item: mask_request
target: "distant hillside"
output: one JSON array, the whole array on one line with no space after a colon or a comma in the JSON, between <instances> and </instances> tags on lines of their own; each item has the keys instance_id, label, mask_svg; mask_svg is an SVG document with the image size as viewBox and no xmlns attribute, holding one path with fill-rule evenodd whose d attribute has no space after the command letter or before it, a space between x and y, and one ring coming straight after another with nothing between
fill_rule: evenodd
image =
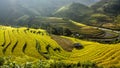
<instances>
[{"instance_id":1,"label":"distant hillside","mask_svg":"<svg viewBox=\"0 0 120 68\"><path fill-rule=\"evenodd\" d=\"M116 15L120 14L120 0L101 0L101 1L93 5L92 4L92 8L99 12L102 12L110 15L113 14L111 15Z\"/></svg>"},{"instance_id":2,"label":"distant hillside","mask_svg":"<svg viewBox=\"0 0 120 68\"><path fill-rule=\"evenodd\" d=\"M78 3L73 3L62 7L55 12L54 15L54 16L66 18L69 18L73 20L82 22L84 18L84 17L88 17L86 15L92 12L92 11L93 10L88 7L82 4Z\"/></svg>"},{"instance_id":3,"label":"distant hillside","mask_svg":"<svg viewBox=\"0 0 120 68\"><path fill-rule=\"evenodd\" d=\"M33 15L38 15L36 12L23 6L22 4L18 4L20 3L16 1L15 2L12 0L1 0L0 3L0 23L6 25L10 24L13 25L14 24L15 26L15 20L20 17L26 15L32 16Z\"/></svg>"},{"instance_id":4,"label":"distant hillside","mask_svg":"<svg viewBox=\"0 0 120 68\"><path fill-rule=\"evenodd\" d=\"M116 30L120 30L120 0L100 0L102 1L95 3L97 4L92 5L91 8L93 8L94 12L90 17L89 20L90 18L89 22L91 25L98 26L111 29Z\"/></svg>"},{"instance_id":5,"label":"distant hillside","mask_svg":"<svg viewBox=\"0 0 120 68\"><path fill-rule=\"evenodd\" d=\"M23 22L19 22L19 24L17 25L26 26L32 28L37 28L35 29L40 28L47 30L50 34L61 35L68 36L72 36L83 39L91 40L101 42L109 41L107 42L112 43L112 41L114 41L118 38L119 34L116 33L111 31L102 30L96 27L89 26L78 22L76 22L72 20L63 18L53 17L34 17L36 18L28 19L28 22L24 23L24 20Z\"/></svg>"},{"instance_id":6,"label":"distant hillside","mask_svg":"<svg viewBox=\"0 0 120 68\"><path fill-rule=\"evenodd\" d=\"M57 9L64 5L65 5L75 2L81 3L87 5L93 4L94 3L98 1L99 0L49 0L51 1L45 0L23 0L25 1L21 0L0 0L0 23L5 25L6 23L6 25L11 24L15 24L15 21L16 19L25 15L27 15L31 17L36 16L40 16L38 15L43 16L50 16L51 14L52 13Z\"/></svg>"}]
</instances>

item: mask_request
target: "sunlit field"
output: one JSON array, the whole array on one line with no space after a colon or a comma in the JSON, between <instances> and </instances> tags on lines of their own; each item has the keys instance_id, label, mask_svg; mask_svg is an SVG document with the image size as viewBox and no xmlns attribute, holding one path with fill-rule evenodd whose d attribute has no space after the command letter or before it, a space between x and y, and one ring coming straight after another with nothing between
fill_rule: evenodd
<instances>
[{"instance_id":1,"label":"sunlit field","mask_svg":"<svg viewBox=\"0 0 120 68\"><path fill-rule=\"evenodd\" d=\"M80 63L89 62L93 62L97 64L99 66L110 67L115 66L119 67L120 66L119 57L120 59L119 53L120 55L120 43L116 44L104 44L96 42L83 40L78 39L70 37L62 36L56 36L57 40L55 40L54 36L49 35L45 30L39 29L35 29L23 27L19 28L15 28L8 26L0 26L0 56L3 57L11 57L11 60L14 61L19 64L24 64L27 62L36 62L39 60L53 60L60 61L71 64L71 63L75 63L82 62ZM78 43L82 45L85 48L79 49L75 49L73 45L74 43ZM66 46L67 48L62 47L64 46L61 45L68 44L64 42L64 41L71 43L72 49L72 51L67 51L67 49L68 48L68 50L70 46ZM63 42L65 43L59 43L63 41Z\"/></svg>"},{"instance_id":2,"label":"sunlit field","mask_svg":"<svg viewBox=\"0 0 120 68\"><path fill-rule=\"evenodd\" d=\"M120 0L0 0L0 68L120 68Z\"/></svg>"}]
</instances>

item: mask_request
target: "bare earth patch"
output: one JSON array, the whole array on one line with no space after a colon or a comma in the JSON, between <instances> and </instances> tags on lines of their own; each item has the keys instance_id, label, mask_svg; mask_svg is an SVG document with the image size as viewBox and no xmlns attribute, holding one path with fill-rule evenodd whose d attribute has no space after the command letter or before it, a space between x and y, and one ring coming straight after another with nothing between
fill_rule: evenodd
<instances>
[{"instance_id":1,"label":"bare earth patch","mask_svg":"<svg viewBox=\"0 0 120 68\"><path fill-rule=\"evenodd\" d=\"M72 51L73 47L73 42L70 40L66 38L63 38L59 36L52 35L52 37L51 35L52 39L56 41L64 50L68 51Z\"/></svg>"}]
</instances>

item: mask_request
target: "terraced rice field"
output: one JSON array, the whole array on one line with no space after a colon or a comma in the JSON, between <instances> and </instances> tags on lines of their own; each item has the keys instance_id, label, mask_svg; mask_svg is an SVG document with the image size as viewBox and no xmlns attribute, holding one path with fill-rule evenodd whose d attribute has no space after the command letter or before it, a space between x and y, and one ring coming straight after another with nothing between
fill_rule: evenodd
<instances>
[{"instance_id":1,"label":"terraced rice field","mask_svg":"<svg viewBox=\"0 0 120 68\"><path fill-rule=\"evenodd\" d=\"M48 59L55 56L57 59L59 55L60 56L62 56L58 54L60 54L64 51L57 43L57 42L52 39L51 38L45 31L40 29L36 30L34 29L20 28L16 28L1 26L0 29L0 56L22 56L20 57L28 56L33 57L39 59ZM58 52L59 51L61 52Z\"/></svg>"},{"instance_id":2,"label":"terraced rice field","mask_svg":"<svg viewBox=\"0 0 120 68\"><path fill-rule=\"evenodd\" d=\"M76 22L72 20L68 19L61 18L55 17L38 17L34 18L31 22L32 23L28 23L34 26L31 27L38 28L40 27L50 32L51 34L52 32L50 31L57 29L55 28L60 28L67 29L65 28L69 29L72 33L79 33L80 34L80 38L82 38L96 41L101 42L106 42L107 41L112 43L112 41L114 41L118 38L119 34L115 32L106 30L104 29L98 28L100 27L95 27L86 25L79 22ZM47 28L45 27L48 26ZM115 39L112 39L113 38Z\"/></svg>"},{"instance_id":3,"label":"terraced rice field","mask_svg":"<svg viewBox=\"0 0 120 68\"><path fill-rule=\"evenodd\" d=\"M64 38L68 38L74 41L74 42L78 41L79 43L80 41L83 46L84 44L84 49L78 50L74 49L72 52L71 56L69 57L71 58L70 61L74 61L74 60L78 61L79 60L81 62L83 62L87 60L88 61L96 62L99 66L105 66L105 68L109 68L110 67L115 66L119 68L120 66L120 61L119 63L120 59L120 43L116 44L102 44L95 42L85 41L72 38L66 37Z\"/></svg>"},{"instance_id":4,"label":"terraced rice field","mask_svg":"<svg viewBox=\"0 0 120 68\"><path fill-rule=\"evenodd\" d=\"M0 26L0 56L8 56L19 57L23 59L21 60L15 62L24 62L23 60L24 58L27 62L27 60L32 61L41 59L42 60L50 59L57 60L62 60L68 63L73 63L89 61L96 62L97 65L101 66L101 65L107 68L114 66L120 67L120 43L116 44L103 44L95 42L87 41L83 40L79 40L74 38L63 36L59 37L51 36L44 30L40 29L36 29L21 27L23 28L16 28L5 26ZM68 51L67 48L69 48L69 46L68 42L72 43L71 44L70 46L71 48L74 43L79 43L84 46L84 48L79 50L74 48L71 49L73 49L72 51ZM17 59L13 59L14 62ZM64 44L62 42L63 40ZM65 45L65 49L64 47Z\"/></svg>"}]
</instances>

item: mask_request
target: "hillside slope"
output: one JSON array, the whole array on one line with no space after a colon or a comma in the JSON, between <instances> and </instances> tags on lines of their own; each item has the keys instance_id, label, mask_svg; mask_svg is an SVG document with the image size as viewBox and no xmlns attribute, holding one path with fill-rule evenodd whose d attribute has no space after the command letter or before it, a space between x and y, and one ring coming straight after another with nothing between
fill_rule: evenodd
<instances>
[{"instance_id":1,"label":"hillside slope","mask_svg":"<svg viewBox=\"0 0 120 68\"><path fill-rule=\"evenodd\" d=\"M41 59L42 60L50 59L57 60L61 60L67 63L71 63L84 62L89 61L96 62L97 65L101 66L101 65L108 68L111 67L119 67L120 65L119 60L120 62L120 55L119 57L120 51L120 43L116 44L103 44L95 42L87 41L73 38L64 36L55 37L58 39L56 40L61 40L59 41L55 41L55 38L54 39L45 32L47 31L40 29L34 29L22 27L23 28L16 28L5 26L0 26L0 56L4 57L7 56L11 57L13 59L11 60L22 64L26 62L33 62L33 61ZM69 47L69 44L65 43L67 42L71 42L72 44L77 43L81 44L84 48L80 49L73 48L71 52L64 50L64 47ZM61 42L64 41L65 46L61 46ZM62 38L59 38L60 37ZM71 45L70 46L71 48Z\"/></svg>"},{"instance_id":2,"label":"hillside slope","mask_svg":"<svg viewBox=\"0 0 120 68\"><path fill-rule=\"evenodd\" d=\"M85 17L87 18L87 16L85 15L92 13L92 9L87 6L84 5L79 3L74 3L67 5L60 8L53 14L54 16L66 18L71 19L77 21L82 22Z\"/></svg>"},{"instance_id":3,"label":"hillside slope","mask_svg":"<svg viewBox=\"0 0 120 68\"><path fill-rule=\"evenodd\" d=\"M52 59L53 58L60 59L60 57L62 58L61 56L64 51L65 54L65 50L64 50L60 47L61 46L57 44L57 42L52 39L51 38L47 33L46 31L39 29L38 30L26 28L14 28L10 27L0 26L0 49L1 47L0 52L0 56L9 56L22 57L20 58L25 57L23 58L27 60L26 56L35 58L40 59L50 59L50 58ZM58 57L59 55L59 58ZM28 59L29 61L29 58Z\"/></svg>"},{"instance_id":4,"label":"hillside slope","mask_svg":"<svg viewBox=\"0 0 120 68\"><path fill-rule=\"evenodd\" d=\"M85 41L81 40L78 40L74 38L64 37L67 38L68 38L74 41L80 42L83 46L84 44L84 49L78 50L75 49L75 51L74 49L71 55L69 60L71 60L68 62L72 62L75 61L80 60L80 62L83 62L87 60L87 61L91 61L96 62L99 66L103 65L105 68L116 67L120 67L120 61L119 63L120 59L118 58L120 58L119 53L120 55L120 45L119 47L120 43L116 44L102 44L94 42Z\"/></svg>"},{"instance_id":5,"label":"hillside slope","mask_svg":"<svg viewBox=\"0 0 120 68\"><path fill-rule=\"evenodd\" d=\"M14 25L16 21L16 19L25 15L27 15L31 17L32 15L32 17L35 16L40 16L38 15L43 16L51 16L51 15L55 10L64 5L65 5L69 4L73 2L77 2L88 5L89 4L91 4L96 2L99 0L89 0L91 1L87 0L49 0L51 1L45 0L23 0L25 1L21 0L1 0L0 3L0 23L5 25L9 25L7 24L12 25L10 24Z\"/></svg>"},{"instance_id":6,"label":"hillside slope","mask_svg":"<svg viewBox=\"0 0 120 68\"><path fill-rule=\"evenodd\" d=\"M94 12L90 17L91 20L89 20L89 23L93 25L106 28L119 31L120 29L120 7L119 9L120 5L119 2L120 4L120 0L100 0L102 1L95 3L97 4L92 5L91 8L93 8Z\"/></svg>"},{"instance_id":7,"label":"hillside slope","mask_svg":"<svg viewBox=\"0 0 120 68\"><path fill-rule=\"evenodd\" d=\"M120 4L120 0L100 0L102 1L95 3L97 4L92 5L92 8L97 11L100 12L105 13L111 15L115 15L115 16L119 14L120 14L120 7L119 9L120 5L119 2Z\"/></svg>"},{"instance_id":8,"label":"hillside slope","mask_svg":"<svg viewBox=\"0 0 120 68\"><path fill-rule=\"evenodd\" d=\"M56 17L37 17L30 19L30 21L22 24L22 22L20 22L21 26L22 26L26 25L27 27L38 28L42 28L46 30L51 34L60 35L72 36L73 35L74 37L78 37L79 38L93 40L91 39L95 40L93 41L98 40L98 42L102 41L106 42L105 41L109 40L110 42L114 40L114 41L118 38L119 34L112 31L110 31L102 30L97 27L90 26L77 22L74 21L69 19ZM79 34L79 36L76 36L76 34Z\"/></svg>"}]
</instances>

